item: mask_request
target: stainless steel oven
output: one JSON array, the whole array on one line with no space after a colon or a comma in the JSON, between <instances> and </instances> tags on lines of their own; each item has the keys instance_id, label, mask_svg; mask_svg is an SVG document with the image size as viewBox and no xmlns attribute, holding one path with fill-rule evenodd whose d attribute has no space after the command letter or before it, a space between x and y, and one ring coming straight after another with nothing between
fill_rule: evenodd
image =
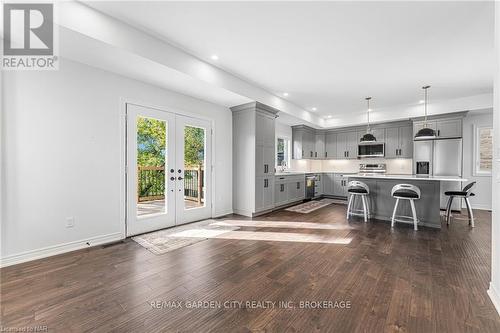
<instances>
[{"instance_id":1,"label":"stainless steel oven","mask_svg":"<svg viewBox=\"0 0 500 333\"><path fill-rule=\"evenodd\" d=\"M358 145L358 156L359 158L380 157L384 157L385 155L385 144L382 142L360 142Z\"/></svg>"}]
</instances>

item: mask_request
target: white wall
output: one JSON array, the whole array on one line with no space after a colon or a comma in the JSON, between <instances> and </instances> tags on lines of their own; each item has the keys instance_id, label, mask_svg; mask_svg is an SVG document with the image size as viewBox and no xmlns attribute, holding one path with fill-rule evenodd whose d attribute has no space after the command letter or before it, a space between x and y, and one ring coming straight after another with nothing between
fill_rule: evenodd
<instances>
[{"instance_id":1,"label":"white wall","mask_svg":"<svg viewBox=\"0 0 500 333\"><path fill-rule=\"evenodd\" d=\"M491 126L493 121L493 111L492 109L487 112L476 113L472 112L468 114L463 123L463 177L469 180L467 183L474 181L478 182L473 190L475 196L470 199L473 208L478 209L491 209L492 205L492 187L491 176L474 176L474 165L475 161L474 157L475 131L475 126Z\"/></svg>"},{"instance_id":2,"label":"white wall","mask_svg":"<svg viewBox=\"0 0 500 333\"><path fill-rule=\"evenodd\" d=\"M66 250L81 246L82 241L91 240L93 244L121 236L124 229L122 176L121 171L123 164L121 151L123 135L121 128L123 121L120 116L124 99L159 107L168 111L182 111L214 120L215 144L214 158L215 170L215 216L232 212L232 141L232 121L230 109L222 107L67 60L62 60L59 71L31 72L4 72L2 145L4 167L3 208L1 255L5 263L20 257L26 259L42 253L52 253L66 243ZM74 228L65 228L65 218L73 215L76 219Z\"/></svg>"},{"instance_id":3,"label":"white wall","mask_svg":"<svg viewBox=\"0 0 500 333\"><path fill-rule=\"evenodd\" d=\"M493 203L494 201L492 220L492 274L490 286L488 292L492 301L495 305L498 312L500 315L500 204L499 206L500 198L500 59L500 5L497 1L495 4L495 41L496 63L494 89L494 113L493 117L494 129L494 146L495 160L493 170Z\"/></svg>"}]
</instances>

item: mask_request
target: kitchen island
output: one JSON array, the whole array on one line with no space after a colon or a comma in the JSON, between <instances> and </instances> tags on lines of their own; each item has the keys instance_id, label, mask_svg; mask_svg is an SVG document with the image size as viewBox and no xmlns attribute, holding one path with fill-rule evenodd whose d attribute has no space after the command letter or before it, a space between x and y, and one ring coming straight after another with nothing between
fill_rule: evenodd
<instances>
[{"instance_id":1,"label":"kitchen island","mask_svg":"<svg viewBox=\"0 0 500 333\"><path fill-rule=\"evenodd\" d=\"M392 198L391 193L393 186L404 183L414 185L420 188L421 192L421 198L415 201L416 210L419 221L419 225L435 228L441 228L440 207L441 182L464 182L468 179L452 176L427 176L405 175L377 174L356 174L348 177L349 181L356 180L363 182L368 185L370 192L368 199L370 209L371 217L380 220L391 221L393 211L396 199ZM398 207L397 215L402 215L411 216L411 211L409 203L404 200ZM361 209L361 199L355 202L354 209Z\"/></svg>"}]
</instances>

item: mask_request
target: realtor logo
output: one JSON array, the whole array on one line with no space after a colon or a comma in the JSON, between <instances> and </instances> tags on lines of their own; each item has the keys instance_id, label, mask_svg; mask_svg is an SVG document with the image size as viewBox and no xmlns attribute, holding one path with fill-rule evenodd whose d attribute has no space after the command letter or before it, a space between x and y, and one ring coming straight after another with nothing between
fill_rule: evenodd
<instances>
[{"instance_id":1,"label":"realtor logo","mask_svg":"<svg viewBox=\"0 0 500 333\"><path fill-rule=\"evenodd\" d=\"M50 3L4 3L3 8L3 32L4 30L2 68L5 70L48 70L57 69L57 57L55 53L54 23L54 4Z\"/></svg>"}]
</instances>

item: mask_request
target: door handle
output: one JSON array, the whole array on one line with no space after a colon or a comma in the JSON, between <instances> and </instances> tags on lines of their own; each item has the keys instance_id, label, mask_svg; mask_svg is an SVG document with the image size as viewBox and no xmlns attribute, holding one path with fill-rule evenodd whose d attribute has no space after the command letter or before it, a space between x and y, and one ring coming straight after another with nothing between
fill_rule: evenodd
<instances>
[{"instance_id":1,"label":"door handle","mask_svg":"<svg viewBox=\"0 0 500 333\"><path fill-rule=\"evenodd\" d=\"M174 169L170 169L170 172L173 173L176 171Z\"/></svg>"},{"instance_id":2,"label":"door handle","mask_svg":"<svg viewBox=\"0 0 500 333\"><path fill-rule=\"evenodd\" d=\"M171 182L172 181L175 181L175 177L170 177Z\"/></svg>"},{"instance_id":3,"label":"door handle","mask_svg":"<svg viewBox=\"0 0 500 333\"><path fill-rule=\"evenodd\" d=\"M183 171L180 169L178 169L178 173L181 173Z\"/></svg>"},{"instance_id":4,"label":"door handle","mask_svg":"<svg viewBox=\"0 0 500 333\"><path fill-rule=\"evenodd\" d=\"M184 178L179 176L178 179L179 180L183 180Z\"/></svg>"}]
</instances>

